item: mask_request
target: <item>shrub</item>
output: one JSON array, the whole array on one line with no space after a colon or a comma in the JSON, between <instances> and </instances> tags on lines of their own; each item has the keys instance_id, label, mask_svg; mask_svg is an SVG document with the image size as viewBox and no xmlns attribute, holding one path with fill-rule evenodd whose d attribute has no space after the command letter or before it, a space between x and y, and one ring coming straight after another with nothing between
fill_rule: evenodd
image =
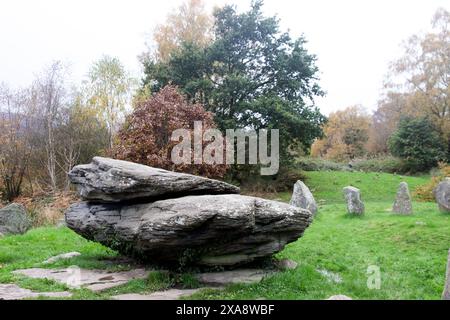
<instances>
[{"instance_id":1,"label":"shrub","mask_svg":"<svg viewBox=\"0 0 450 320\"><path fill-rule=\"evenodd\" d=\"M241 188L245 194L257 196L266 193L274 193L281 192L292 191L295 183L299 180L305 181L307 177L297 169L286 167L280 168L280 170L278 174L274 176L265 176L255 175L247 177L246 179L242 181Z\"/></svg>"},{"instance_id":2,"label":"shrub","mask_svg":"<svg viewBox=\"0 0 450 320\"><path fill-rule=\"evenodd\" d=\"M176 87L170 85L165 87L149 99L137 102L133 113L127 117L126 123L117 136L117 142L112 152L113 156L119 159L131 161L164 169L212 177L223 177L227 169L227 165L214 165L174 164L171 159L172 148L180 142L171 141L172 133L178 129L194 130L194 121L201 121L203 125L203 130L216 128L212 113L206 112L202 105L188 103L185 97L178 92ZM190 141L194 141L192 136Z\"/></svg>"},{"instance_id":3,"label":"shrub","mask_svg":"<svg viewBox=\"0 0 450 320\"><path fill-rule=\"evenodd\" d=\"M421 172L426 171L437 165L438 161L445 157L444 149L445 150L443 142L430 121L426 118L417 119L413 118L403 118L399 123L397 131L393 134L389 140L389 148L393 156L397 156L403 160L406 168L412 172Z\"/></svg>"},{"instance_id":4,"label":"shrub","mask_svg":"<svg viewBox=\"0 0 450 320\"><path fill-rule=\"evenodd\" d=\"M368 172L374 172L397 173L405 173L407 169L404 164L403 161L397 158L389 156L385 156L387 157L383 157L368 159L360 159L352 161L352 167L354 170Z\"/></svg>"},{"instance_id":5,"label":"shrub","mask_svg":"<svg viewBox=\"0 0 450 320\"><path fill-rule=\"evenodd\" d=\"M334 161L316 157L305 157L297 160L297 167L302 170L307 171L351 171L350 167L346 164L337 162Z\"/></svg>"},{"instance_id":6,"label":"shrub","mask_svg":"<svg viewBox=\"0 0 450 320\"><path fill-rule=\"evenodd\" d=\"M450 176L450 165L443 163L439 164L439 169L438 173L431 178L430 182L424 185L417 188L416 189L413 194L419 201L428 202L432 202L435 198L433 192L437 185L446 178Z\"/></svg>"}]
</instances>

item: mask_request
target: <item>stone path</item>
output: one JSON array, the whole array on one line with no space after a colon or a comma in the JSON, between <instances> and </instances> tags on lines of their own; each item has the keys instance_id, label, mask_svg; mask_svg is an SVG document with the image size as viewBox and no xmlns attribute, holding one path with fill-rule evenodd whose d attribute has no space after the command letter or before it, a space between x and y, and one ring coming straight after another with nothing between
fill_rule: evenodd
<instances>
[{"instance_id":1,"label":"stone path","mask_svg":"<svg viewBox=\"0 0 450 320\"><path fill-rule=\"evenodd\" d=\"M32 269L27 269L14 271L13 273L33 278L44 279L49 279L66 285L72 288L78 288L82 287L97 292L119 286L125 284L134 279L143 279L147 277L148 273L145 269L138 269L122 272L110 272L102 270L89 270L76 268L58 269L46 269L34 268Z\"/></svg>"},{"instance_id":2,"label":"stone path","mask_svg":"<svg viewBox=\"0 0 450 320\"><path fill-rule=\"evenodd\" d=\"M89 270L73 267L64 269L47 269L37 268L17 270L12 273L32 278L53 280L59 283L64 284L71 288L85 288L97 292L119 286L125 284L134 279L145 279L148 275L148 271L142 268L129 271L119 272L110 272L102 270ZM209 273L202 273L195 275L203 287L196 289L173 289L146 294L125 294L113 296L112 299L117 300L176 300L183 297L187 297L203 289L210 288L218 289L231 284L247 284L258 283L265 277L272 274L274 272L260 269L241 269L239 270ZM44 295L48 297L70 297L71 293L67 292L45 293L35 293L29 290L24 289L12 284L10 285L2 285L0 288L0 299L6 299L13 300L27 298L34 298Z\"/></svg>"},{"instance_id":3,"label":"stone path","mask_svg":"<svg viewBox=\"0 0 450 320\"><path fill-rule=\"evenodd\" d=\"M53 292L37 293L32 291L28 289L24 289L14 284L0 284L0 300L18 300L30 298L47 297L55 298L58 297L70 297L73 295L69 292Z\"/></svg>"}]
</instances>

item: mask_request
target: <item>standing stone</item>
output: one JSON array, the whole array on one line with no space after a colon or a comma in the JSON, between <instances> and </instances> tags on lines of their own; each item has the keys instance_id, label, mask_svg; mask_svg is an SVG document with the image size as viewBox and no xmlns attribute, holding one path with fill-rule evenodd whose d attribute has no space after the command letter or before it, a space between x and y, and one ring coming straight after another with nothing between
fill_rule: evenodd
<instances>
[{"instance_id":1,"label":"standing stone","mask_svg":"<svg viewBox=\"0 0 450 320\"><path fill-rule=\"evenodd\" d=\"M450 178L447 178L440 183L439 184L434 191L435 197L438 204L440 210L445 213L450 213Z\"/></svg>"},{"instance_id":2,"label":"standing stone","mask_svg":"<svg viewBox=\"0 0 450 320\"><path fill-rule=\"evenodd\" d=\"M308 210L314 215L316 215L318 208L315 200L312 194L307 186L301 181L297 181L297 182L294 186L293 194L290 202L291 206L297 207Z\"/></svg>"},{"instance_id":3,"label":"standing stone","mask_svg":"<svg viewBox=\"0 0 450 320\"><path fill-rule=\"evenodd\" d=\"M28 231L31 226L31 221L27 214L26 209L22 205L13 203L1 209L0 210L0 234L5 236L10 235L15 235L22 234Z\"/></svg>"},{"instance_id":4,"label":"standing stone","mask_svg":"<svg viewBox=\"0 0 450 320\"><path fill-rule=\"evenodd\" d=\"M354 187L350 186L349 187L345 187L343 190L344 196L347 202L347 209L349 214L359 215L363 215L365 210L365 207L363 202L361 201L360 190Z\"/></svg>"},{"instance_id":5,"label":"standing stone","mask_svg":"<svg viewBox=\"0 0 450 320\"><path fill-rule=\"evenodd\" d=\"M447 268L446 277L446 281L443 294L442 297L443 300L450 300L450 251L449 249L448 257Z\"/></svg>"},{"instance_id":6,"label":"standing stone","mask_svg":"<svg viewBox=\"0 0 450 320\"><path fill-rule=\"evenodd\" d=\"M398 189L395 202L394 203L393 208L393 212L396 213L404 215L410 215L412 212L412 207L411 196L409 191L408 184L405 182L401 182Z\"/></svg>"}]
</instances>

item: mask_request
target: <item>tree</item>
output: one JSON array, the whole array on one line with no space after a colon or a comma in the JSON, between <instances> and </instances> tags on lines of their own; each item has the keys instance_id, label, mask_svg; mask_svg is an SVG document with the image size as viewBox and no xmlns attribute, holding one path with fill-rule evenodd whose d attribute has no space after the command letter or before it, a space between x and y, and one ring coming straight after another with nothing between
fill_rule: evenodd
<instances>
[{"instance_id":1,"label":"tree","mask_svg":"<svg viewBox=\"0 0 450 320\"><path fill-rule=\"evenodd\" d=\"M174 53L180 49L183 43L191 43L199 47L205 47L211 42L212 38L211 29L213 24L213 20L212 16L205 12L204 4L202 0L186 0L178 9L175 13L168 15L165 23L157 26L153 36L156 47L152 57L158 61L168 61Z\"/></svg>"},{"instance_id":2,"label":"tree","mask_svg":"<svg viewBox=\"0 0 450 320\"><path fill-rule=\"evenodd\" d=\"M369 138L370 118L361 106L351 106L344 110L335 112L330 115L328 121L324 127L324 138L316 141L312 148L312 156L320 156L339 161L348 160L363 156L367 153L366 144Z\"/></svg>"},{"instance_id":3,"label":"tree","mask_svg":"<svg viewBox=\"0 0 450 320\"><path fill-rule=\"evenodd\" d=\"M409 113L404 109L410 109L409 105L409 94L390 91L388 91L382 99L378 102L378 106L372 115L370 131L369 132L369 139L367 147L369 153L373 155L385 155L389 153L388 141L390 137L396 130L399 122L401 118Z\"/></svg>"},{"instance_id":4,"label":"tree","mask_svg":"<svg viewBox=\"0 0 450 320\"><path fill-rule=\"evenodd\" d=\"M450 157L450 13L442 8L437 11L432 20L433 32L422 35L414 35L405 43L405 55L393 63L391 67L391 78L388 84L388 90L403 95L403 101L400 105L402 114L417 118L426 117L433 123L441 137L447 142L447 153Z\"/></svg>"},{"instance_id":5,"label":"tree","mask_svg":"<svg viewBox=\"0 0 450 320\"><path fill-rule=\"evenodd\" d=\"M56 140L62 142L57 144L57 164L62 176L60 186L66 191L70 189L70 181L68 177L68 172L77 164L90 162L93 157L105 152L109 147L109 132L106 126L96 117L97 111L90 106L83 104L79 94L75 94L68 107L62 110L58 124L55 133Z\"/></svg>"},{"instance_id":6,"label":"tree","mask_svg":"<svg viewBox=\"0 0 450 320\"><path fill-rule=\"evenodd\" d=\"M258 130L263 128L280 130L280 149L281 161L286 163L291 161L293 157L288 151L289 147L308 149L315 138L322 135L321 126L326 119L315 106L314 97L324 95L318 83L318 69L315 64L316 58L304 48L305 41L303 37L293 40L288 33L280 33L279 20L274 17L264 17L262 13L262 1L253 1L250 11L239 14L233 6L226 6L215 11L214 41L204 49L191 43L186 43L165 62L152 60L144 63L145 71L144 86L149 87L152 92L156 92L168 84L172 83L178 86L191 102L203 104L205 109L214 113L216 123L221 130L247 128Z\"/></svg>"},{"instance_id":7,"label":"tree","mask_svg":"<svg viewBox=\"0 0 450 320\"><path fill-rule=\"evenodd\" d=\"M23 182L29 165L29 161L33 148L30 142L30 119L29 114L30 110L29 106L28 93L26 90L11 91L6 85L1 85L0 88L0 190L4 199L12 201L17 197L21 195Z\"/></svg>"},{"instance_id":8,"label":"tree","mask_svg":"<svg viewBox=\"0 0 450 320\"><path fill-rule=\"evenodd\" d=\"M35 81L33 85L33 89L32 98L35 103L35 109L38 113L32 117L38 120L35 122L41 122L43 131L42 132L41 141L45 147L45 154L44 159L50 186L52 191L56 192L58 188L57 169L57 145L58 141L55 138L55 131L63 109L67 105L66 76L67 70L60 61L56 61L49 66L44 71Z\"/></svg>"},{"instance_id":9,"label":"tree","mask_svg":"<svg viewBox=\"0 0 450 320\"><path fill-rule=\"evenodd\" d=\"M120 61L116 58L105 56L93 64L88 74L88 79L84 84L84 95L87 103L90 107L97 111L97 115L108 129L109 142L109 146L113 148L113 137L119 127L120 122L122 121L126 106L130 104L132 88L134 81L128 74Z\"/></svg>"},{"instance_id":10,"label":"tree","mask_svg":"<svg viewBox=\"0 0 450 320\"><path fill-rule=\"evenodd\" d=\"M191 141L194 141L193 132L195 120L202 122L203 132L208 129L212 129L216 127L211 113L205 111L201 105L188 103L185 97L178 92L175 86L166 86L152 97L138 102L134 109L133 113L128 116L124 126L117 135L117 142L112 152L116 158L135 162L169 170L189 173L211 177L223 177L227 169L226 165L218 164L175 164L172 160L171 156L173 149L179 142L171 140L174 130L183 129L191 130ZM193 152L190 156L190 163L194 163L193 158Z\"/></svg>"},{"instance_id":11,"label":"tree","mask_svg":"<svg viewBox=\"0 0 450 320\"><path fill-rule=\"evenodd\" d=\"M442 159L445 155L445 146L435 127L429 119L425 118L416 119L416 118L405 117L400 120L397 131L393 134L389 140L389 148L392 154L399 157L405 161L406 167L413 171L425 171L437 165L438 161Z\"/></svg>"}]
</instances>

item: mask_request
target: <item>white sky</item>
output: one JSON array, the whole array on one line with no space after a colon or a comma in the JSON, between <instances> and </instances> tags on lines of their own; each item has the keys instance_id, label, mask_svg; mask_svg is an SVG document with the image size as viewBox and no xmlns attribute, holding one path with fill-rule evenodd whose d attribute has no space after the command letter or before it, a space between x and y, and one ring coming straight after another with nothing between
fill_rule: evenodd
<instances>
[{"instance_id":1,"label":"white sky","mask_svg":"<svg viewBox=\"0 0 450 320\"><path fill-rule=\"evenodd\" d=\"M145 50L145 43L155 25L164 21L166 14L181 4L180 0L0 0L0 80L15 86L27 86L42 68L53 60L62 60L71 64L73 82L79 82L86 73L91 62L106 54L119 57L126 67L136 75L140 77L140 65L136 57ZM292 35L297 36L303 33L309 41L307 49L318 56L318 65L321 70L322 86L328 93L327 97L318 101L319 107L325 113L355 104L361 104L372 111L375 107L389 62L402 54L400 43L413 34L429 30L431 17L439 6L450 10L450 0L374 0L368 1L352 0L265 0L265 14L278 14L284 29L289 29ZM250 0L205 0L209 7L225 3L236 3L242 11L248 8Z\"/></svg>"}]
</instances>

